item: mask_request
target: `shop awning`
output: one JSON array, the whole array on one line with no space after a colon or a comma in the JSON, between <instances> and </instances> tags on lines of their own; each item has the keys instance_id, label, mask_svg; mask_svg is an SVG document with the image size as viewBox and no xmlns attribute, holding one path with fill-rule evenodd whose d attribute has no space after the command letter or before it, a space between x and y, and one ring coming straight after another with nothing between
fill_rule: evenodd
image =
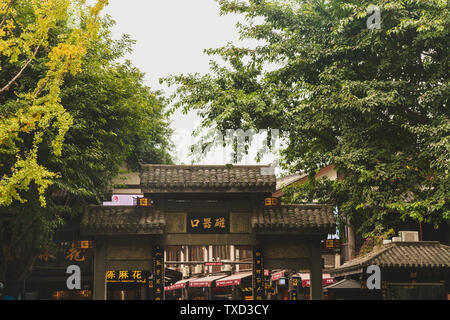
<instances>
[{"instance_id":1,"label":"shop awning","mask_svg":"<svg viewBox=\"0 0 450 320\"><path fill-rule=\"evenodd\" d=\"M252 276L252 272L243 272L241 273L237 273L233 275L226 277L217 281L216 283L216 287L234 286L239 285L241 284L241 280L245 278L250 277Z\"/></svg>"},{"instance_id":2,"label":"shop awning","mask_svg":"<svg viewBox=\"0 0 450 320\"><path fill-rule=\"evenodd\" d=\"M169 291L174 290L185 288L188 282L191 281L197 278L191 278L187 279L181 280L170 286L166 286L165 289L165 291Z\"/></svg>"},{"instance_id":3,"label":"shop awning","mask_svg":"<svg viewBox=\"0 0 450 320\"><path fill-rule=\"evenodd\" d=\"M283 271L279 271L272 274L271 279L273 281L277 280L283 277L284 277L284 273L288 271L286 270L281 270Z\"/></svg>"},{"instance_id":4,"label":"shop awning","mask_svg":"<svg viewBox=\"0 0 450 320\"><path fill-rule=\"evenodd\" d=\"M198 278L189 282L189 287L211 287L212 283L217 280L220 279L224 278L228 275L213 275L205 277L201 278Z\"/></svg>"},{"instance_id":5,"label":"shop awning","mask_svg":"<svg viewBox=\"0 0 450 320\"><path fill-rule=\"evenodd\" d=\"M302 286L305 287L309 287L310 285L310 273L302 273L294 275L301 277L302 281ZM328 274L324 273L323 275L322 273L322 285L325 286L335 283L337 281L333 278L332 278L330 274Z\"/></svg>"}]
</instances>

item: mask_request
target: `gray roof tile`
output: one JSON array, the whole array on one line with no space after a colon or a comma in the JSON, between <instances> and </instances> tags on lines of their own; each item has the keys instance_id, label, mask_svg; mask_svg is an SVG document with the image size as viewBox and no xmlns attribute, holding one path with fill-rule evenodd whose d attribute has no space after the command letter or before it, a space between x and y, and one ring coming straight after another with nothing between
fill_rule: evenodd
<instances>
[{"instance_id":1,"label":"gray roof tile","mask_svg":"<svg viewBox=\"0 0 450 320\"><path fill-rule=\"evenodd\" d=\"M381 267L406 267L423 268L427 267L446 268L450 268L450 247L443 245L438 242L425 241L419 242L395 242L377 247L372 251L364 256L358 257L330 271L331 274L336 276L353 273L352 271L357 272L362 268L371 265L377 265Z\"/></svg>"},{"instance_id":2,"label":"gray roof tile","mask_svg":"<svg viewBox=\"0 0 450 320\"><path fill-rule=\"evenodd\" d=\"M312 205L283 205L279 207L267 208L255 213L252 218L252 228L259 230L264 230L276 228L285 228L286 230L305 229L314 229L318 228L325 229L335 228L336 223L332 206L326 205Z\"/></svg>"},{"instance_id":3,"label":"gray roof tile","mask_svg":"<svg viewBox=\"0 0 450 320\"><path fill-rule=\"evenodd\" d=\"M261 174L261 168L266 168L269 166L229 166L195 165L151 165L143 164L141 172L141 189L145 192L180 192L199 191L203 192L214 191L250 191L271 192L275 191L276 183L276 179L275 175L267 175Z\"/></svg>"},{"instance_id":4,"label":"gray roof tile","mask_svg":"<svg viewBox=\"0 0 450 320\"><path fill-rule=\"evenodd\" d=\"M83 234L156 234L162 233L165 226L165 217L161 212L150 207L122 206L89 206L84 213L81 222L81 229Z\"/></svg>"}]
</instances>

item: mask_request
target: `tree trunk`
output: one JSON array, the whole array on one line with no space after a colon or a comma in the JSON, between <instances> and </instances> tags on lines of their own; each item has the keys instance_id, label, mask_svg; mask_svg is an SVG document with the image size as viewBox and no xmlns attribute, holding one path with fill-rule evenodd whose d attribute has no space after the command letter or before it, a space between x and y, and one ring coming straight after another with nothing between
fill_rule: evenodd
<instances>
[{"instance_id":1,"label":"tree trunk","mask_svg":"<svg viewBox=\"0 0 450 320\"><path fill-rule=\"evenodd\" d=\"M347 246L348 252L348 259L351 260L355 258L355 250L356 244L354 231L351 225L349 223L347 226L347 236L348 248Z\"/></svg>"}]
</instances>

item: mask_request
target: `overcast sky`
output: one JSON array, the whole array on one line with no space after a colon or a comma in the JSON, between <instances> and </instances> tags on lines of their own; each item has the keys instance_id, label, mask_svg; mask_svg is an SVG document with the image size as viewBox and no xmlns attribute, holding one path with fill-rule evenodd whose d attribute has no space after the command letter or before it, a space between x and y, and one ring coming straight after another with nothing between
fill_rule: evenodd
<instances>
[{"instance_id":1,"label":"overcast sky","mask_svg":"<svg viewBox=\"0 0 450 320\"><path fill-rule=\"evenodd\" d=\"M154 90L162 90L168 94L171 90L159 83L159 79L172 75L192 73L199 73L203 74L209 72L209 63L210 57L203 53L204 49L220 47L231 41L238 42L238 33L235 26L238 21L243 21L242 16L232 15L220 16L217 1L210 0L110 0L104 14L110 14L117 23L113 30L113 38L119 38L123 34L129 34L136 42L133 53L127 57L137 67L146 74L146 83ZM172 118L172 128L177 131L172 139L175 143L177 149L176 162L189 164L191 160L188 155L188 147L194 141L190 136L191 131L196 128L201 120L194 114L184 115L180 112L176 112ZM198 164L224 164L229 162L228 151L221 149L216 149ZM242 164L255 164L254 151L240 163ZM262 164L267 164L272 161L273 157L269 156L263 159Z\"/></svg>"}]
</instances>

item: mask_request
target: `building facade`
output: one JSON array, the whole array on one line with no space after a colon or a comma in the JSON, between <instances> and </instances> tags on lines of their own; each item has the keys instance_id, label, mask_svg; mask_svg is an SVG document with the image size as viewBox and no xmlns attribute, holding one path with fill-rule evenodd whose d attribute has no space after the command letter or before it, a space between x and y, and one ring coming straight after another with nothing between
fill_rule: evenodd
<instances>
[{"instance_id":1,"label":"building facade","mask_svg":"<svg viewBox=\"0 0 450 320\"><path fill-rule=\"evenodd\" d=\"M214 287L217 296L224 284L215 287L218 280L239 273L236 282L251 282L251 287L247 285L242 288L247 291L251 288L251 294L246 296L256 300L265 299L265 285L264 270L287 269L298 270L311 269L311 298L322 299L322 261L320 253L322 241L335 230L335 221L331 207L321 205L291 206L267 205L266 199L270 198L276 187L276 176L266 174L267 166L200 166L142 165L138 186L144 196L137 201L138 206L90 206L81 220L81 235L95 242L93 281L93 299L108 299L108 276L115 276L122 271L139 271L143 274L149 274L146 293L141 295L153 299L165 299L165 287L173 285L165 276L168 270L177 271L185 277L200 276L219 276L194 283L185 282L188 287L200 288L203 293ZM251 277L238 277L248 271L252 272ZM202 264L196 263L200 257ZM212 293L206 297L214 298Z\"/></svg>"},{"instance_id":2,"label":"building facade","mask_svg":"<svg viewBox=\"0 0 450 320\"><path fill-rule=\"evenodd\" d=\"M331 275L339 281L337 285L332 285L327 289L335 299L357 299L412 300L447 300L450 296L450 247L434 241L404 241L400 238L393 242L387 243L376 247L369 253L352 260L330 271ZM374 265L380 271L372 271ZM379 285L377 288L377 280Z\"/></svg>"},{"instance_id":3,"label":"building facade","mask_svg":"<svg viewBox=\"0 0 450 320\"><path fill-rule=\"evenodd\" d=\"M41 255L27 284L28 296L43 299L148 300L177 299L233 299L237 300L298 299L302 281L296 274L308 274L308 292L303 298L322 299L323 275L322 254L328 235L335 233L335 220L332 206L314 204L306 205L282 205L273 200L272 194L276 189L276 179L269 166L197 166L175 165L142 165L140 173L126 173L111 192L112 198L103 204L88 206L81 217L71 222L71 228L57 237L59 249L57 256ZM79 266L81 271L81 288L68 291L66 269L71 265ZM273 280L273 275L281 272L287 275Z\"/></svg>"}]
</instances>

